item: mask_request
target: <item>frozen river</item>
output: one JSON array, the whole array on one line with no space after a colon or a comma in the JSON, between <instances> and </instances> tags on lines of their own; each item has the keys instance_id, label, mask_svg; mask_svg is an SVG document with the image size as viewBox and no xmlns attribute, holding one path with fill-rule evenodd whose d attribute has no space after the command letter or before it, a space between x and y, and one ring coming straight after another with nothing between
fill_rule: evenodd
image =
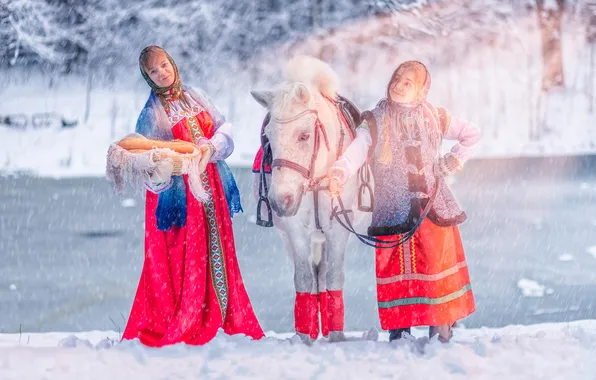
<instances>
[{"instance_id":1,"label":"frozen river","mask_svg":"<svg viewBox=\"0 0 596 380\"><path fill-rule=\"evenodd\" d=\"M453 189L470 218L461 228L477 304L477 312L463 322L467 327L497 326L596 318L596 165L596 157L490 160L473 161L456 177ZM123 327L133 299L143 262L143 234L144 204L141 196L114 194L109 183L101 178L50 179L23 176L19 177L0 177L0 332L114 330ZM250 198L251 172L245 169L234 169L242 195L245 213L234 218L235 235L239 259L245 283L258 317L264 329L285 332L293 331L293 270L276 230L259 227L250 221L256 203ZM349 244L346 261L345 312L346 330L362 330L379 325L375 302L374 252L353 239Z\"/></svg>"}]
</instances>

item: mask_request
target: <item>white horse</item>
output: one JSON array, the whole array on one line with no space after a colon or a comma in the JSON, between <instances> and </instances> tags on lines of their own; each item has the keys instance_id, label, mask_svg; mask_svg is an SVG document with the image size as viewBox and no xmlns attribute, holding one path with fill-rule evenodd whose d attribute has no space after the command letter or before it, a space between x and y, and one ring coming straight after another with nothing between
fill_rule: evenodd
<instances>
[{"instance_id":1,"label":"white horse","mask_svg":"<svg viewBox=\"0 0 596 380\"><path fill-rule=\"evenodd\" d=\"M319 312L322 334L332 341L344 340L344 305L343 298L344 276L344 257L349 233L336 222L331 220L331 199L328 191L320 190L325 184L325 175L331 165L351 142L351 136L340 116L336 104L338 81L337 76L330 66L314 58L301 56L290 60L285 71L286 82L273 91L251 91L252 96L270 112L271 119L263 131L270 143L273 158L272 173L266 177L269 184L268 197L274 212L273 221L282 236L294 265L294 280L296 295L294 312L296 333L306 342L311 342L319 336ZM360 219L357 204L357 179L354 175L346 183L341 194L344 204L353 210L352 218ZM318 219L320 228L317 228L315 201L315 192L318 198ZM259 181L256 173L255 192L258 188Z\"/></svg>"}]
</instances>

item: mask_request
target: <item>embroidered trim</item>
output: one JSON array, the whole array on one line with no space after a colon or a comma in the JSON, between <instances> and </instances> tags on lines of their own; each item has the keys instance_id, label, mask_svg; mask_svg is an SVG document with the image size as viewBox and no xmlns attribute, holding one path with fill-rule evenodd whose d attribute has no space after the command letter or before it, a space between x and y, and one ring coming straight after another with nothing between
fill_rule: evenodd
<instances>
[{"instance_id":1,"label":"embroidered trim","mask_svg":"<svg viewBox=\"0 0 596 380\"><path fill-rule=\"evenodd\" d=\"M404 274L404 250L403 245L402 243L399 247L399 251L400 267L400 273ZM398 235L398 240L401 239L402 235Z\"/></svg>"},{"instance_id":2,"label":"embroidered trim","mask_svg":"<svg viewBox=\"0 0 596 380\"><path fill-rule=\"evenodd\" d=\"M436 281L457 273L461 269L467 267L467 263L463 261L456 264L455 266L436 274L410 273L398 275L390 277L382 278L377 277L377 284L382 285L392 284L396 282L413 280L426 281Z\"/></svg>"},{"instance_id":3,"label":"embroidered trim","mask_svg":"<svg viewBox=\"0 0 596 380\"><path fill-rule=\"evenodd\" d=\"M215 207L212 191L207 173L206 171L201 174L201 180L203 187L208 195L208 201L203 204L207 220L209 235L209 261L213 284L221 311L222 317L222 323L225 322L228 302L228 287L225 266L224 251L221 242L221 237L219 232ZM187 125L191 134L194 144L204 135L196 116L187 117Z\"/></svg>"},{"instance_id":4,"label":"embroidered trim","mask_svg":"<svg viewBox=\"0 0 596 380\"><path fill-rule=\"evenodd\" d=\"M213 284L217 294L222 316L222 322L225 322L228 302L228 288L224 260L224 254L221 242L221 237L219 233L215 208L213 197L207 173L203 172L201 175L202 182L209 196L209 201L204 205L209 229L210 266L212 274Z\"/></svg>"},{"instance_id":5,"label":"embroidered trim","mask_svg":"<svg viewBox=\"0 0 596 380\"><path fill-rule=\"evenodd\" d=\"M198 144L200 139L205 136L204 135L201 128L200 127L197 117L197 115L195 115L187 117L187 125L191 134L193 141L194 144Z\"/></svg>"},{"instance_id":6,"label":"embroidered trim","mask_svg":"<svg viewBox=\"0 0 596 380\"><path fill-rule=\"evenodd\" d=\"M411 240L408 240L403 244L404 248L403 250L404 252L405 272L402 273L408 274L412 273L412 267L411 246Z\"/></svg>"},{"instance_id":7,"label":"embroidered trim","mask_svg":"<svg viewBox=\"0 0 596 380\"><path fill-rule=\"evenodd\" d=\"M378 302L378 307L381 309L385 309L392 308L398 306L414 305L418 304L437 305L446 303L454 300L462 296L469 291L471 291L471 284L467 284L459 290L445 296L436 298L422 297L418 297L406 298L390 301L382 302Z\"/></svg>"},{"instance_id":8,"label":"embroidered trim","mask_svg":"<svg viewBox=\"0 0 596 380\"><path fill-rule=\"evenodd\" d=\"M417 272L416 263L416 258L415 239L415 235L413 235L410 240L411 258L411 260L412 272L415 273Z\"/></svg>"},{"instance_id":9,"label":"embroidered trim","mask_svg":"<svg viewBox=\"0 0 596 380\"><path fill-rule=\"evenodd\" d=\"M204 110L198 105L193 105L191 110L186 110L178 105L178 103L172 102L170 107L170 111L168 115L168 118L172 126L176 124L184 118L190 118L194 117Z\"/></svg>"}]
</instances>

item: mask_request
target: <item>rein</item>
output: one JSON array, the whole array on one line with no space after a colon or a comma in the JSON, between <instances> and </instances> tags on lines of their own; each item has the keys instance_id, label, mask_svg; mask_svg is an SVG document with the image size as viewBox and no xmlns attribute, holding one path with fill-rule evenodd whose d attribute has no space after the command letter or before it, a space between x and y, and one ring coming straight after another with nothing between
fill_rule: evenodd
<instances>
[{"instance_id":1,"label":"rein","mask_svg":"<svg viewBox=\"0 0 596 380\"><path fill-rule=\"evenodd\" d=\"M403 234L400 234L397 240L383 240L376 237L358 233L353 226L347 214L352 211L345 209L341 196L337 195L338 206L333 207L333 197L331 201L332 207L332 213L331 217L335 219L342 227L353 234L363 243L368 246L375 248L389 249L398 247L406 242L414 235L430 211L438 191L438 181L435 181L436 185L431 196L419 218L417 220L414 226ZM343 222L339 217L343 216Z\"/></svg>"},{"instance_id":2,"label":"rein","mask_svg":"<svg viewBox=\"0 0 596 380\"><path fill-rule=\"evenodd\" d=\"M319 216L319 191L329 189L320 185L321 180L326 176L314 178L314 165L320 149L322 134L327 152L331 149L325 128L318 115L318 110L308 109L294 116L284 119L273 118L278 124L288 124L310 114L316 115L314 145L310 163L308 168L287 159L273 159L271 165L271 169L278 167L284 167L295 171L308 181L303 192L313 191L313 196L315 223L317 229L322 231ZM348 214L353 210L346 209L340 194L336 197L331 199L331 206L332 210L331 219L335 219L342 227L354 235L365 245L376 248L395 248L403 244L411 238L418 229L430 211L438 191L437 185L418 219L412 228L399 236L398 240L383 240L376 237L358 233L353 226ZM261 160L259 188L259 200L257 206L257 225L267 227L273 227L272 210L268 197L268 188L265 176L265 169L266 155L271 152L263 146L263 156ZM370 183L370 170L366 164L359 174L362 184L358 192L359 205L365 192L369 192L371 199L371 206L361 209L368 212L372 211L374 204L373 192ZM338 106L335 106L341 127L337 153L338 158L342 152L345 135L344 127L345 121L342 117ZM262 220L260 210L264 202L267 208L268 220ZM337 205L333 207L335 198L337 199ZM325 97L328 101L333 102Z\"/></svg>"}]
</instances>

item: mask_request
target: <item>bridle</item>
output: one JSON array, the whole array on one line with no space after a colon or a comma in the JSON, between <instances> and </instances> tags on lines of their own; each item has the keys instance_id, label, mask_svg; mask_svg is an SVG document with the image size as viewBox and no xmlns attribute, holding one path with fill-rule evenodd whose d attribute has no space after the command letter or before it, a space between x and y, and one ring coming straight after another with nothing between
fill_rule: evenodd
<instances>
[{"instance_id":1,"label":"bridle","mask_svg":"<svg viewBox=\"0 0 596 380\"><path fill-rule=\"evenodd\" d=\"M326 149L329 152L331 148L325 127L319 117L318 111L314 109L307 109L294 116L283 119L272 117L278 124L288 124L308 115L315 115L316 119L314 125L314 144L308 169L302 165L290 160L278 158L273 160L271 164L271 170L277 167L282 168L287 168L298 173L307 181L303 189L303 193L312 191L314 205L315 223L317 230L322 230L319 217L319 191L328 189L326 186L321 186L321 182L326 176L315 177L315 163L321 147L321 140L323 140ZM259 188L259 201L257 207L257 224L265 226L272 226L272 216L270 204L267 196L268 192L267 184L264 174L262 174L260 179ZM334 106L338 114L338 119L340 123L340 137L337 149L336 160L342 152L345 136L345 126L338 107ZM260 217L260 209L263 202L267 205L269 221L262 221ZM261 166L261 172L264 173L264 157ZM325 99L333 104L329 98L325 97Z\"/></svg>"},{"instance_id":2,"label":"bridle","mask_svg":"<svg viewBox=\"0 0 596 380\"><path fill-rule=\"evenodd\" d=\"M314 168L316 160L318 156L322 137L327 151L330 151L330 146L327 134L323 124L318 115L318 111L312 109L308 109L292 117L284 119L273 118L278 124L288 124L297 120L307 115L314 114L316 118L314 126L314 146L310 161L309 167L307 168L293 161L279 158L273 160L271 164L272 169L277 167L290 169L298 173L308 181L304 189L304 192L311 191L319 185L321 180L326 176L315 178L315 172Z\"/></svg>"}]
</instances>

